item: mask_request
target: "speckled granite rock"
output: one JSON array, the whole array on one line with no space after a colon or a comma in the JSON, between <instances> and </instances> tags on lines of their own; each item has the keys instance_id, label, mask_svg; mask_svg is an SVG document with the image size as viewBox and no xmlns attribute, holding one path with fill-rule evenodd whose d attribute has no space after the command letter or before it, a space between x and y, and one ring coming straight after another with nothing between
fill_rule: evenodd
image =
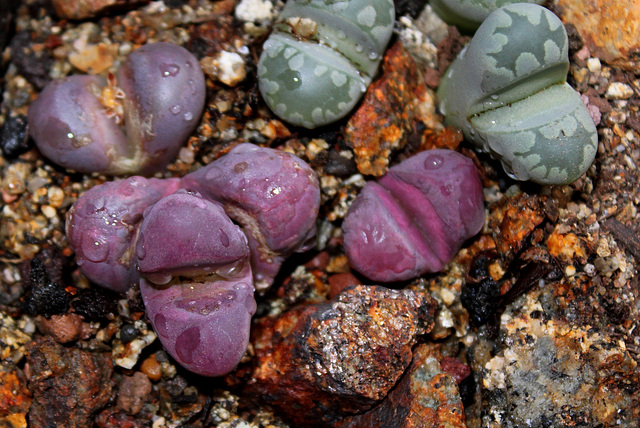
<instances>
[{"instance_id":1,"label":"speckled granite rock","mask_svg":"<svg viewBox=\"0 0 640 428\"><path fill-rule=\"evenodd\" d=\"M549 284L545 290L528 294L504 315L501 327L503 334L499 352L486 363L482 371L482 383L489 405L484 409L483 426L511 428L526 426L536 427L565 426L633 426L640 416L640 392L638 388L640 373L637 363L623 341L611 333L594 326L573 324L565 320L553 319L553 314L547 309L550 303L545 302L553 285Z\"/></svg>"},{"instance_id":2,"label":"speckled granite rock","mask_svg":"<svg viewBox=\"0 0 640 428\"><path fill-rule=\"evenodd\" d=\"M383 287L361 285L346 289L329 303L299 307L274 318L264 318L254 326L252 342L256 354L250 365L237 371L236 379L245 381L243 395L265 401L276 408L296 426L309 426L334 423L346 415L358 413L369 409L389 392L411 362L412 348L418 337L432 329L435 303L428 295L407 290L391 290Z\"/></svg>"}]
</instances>

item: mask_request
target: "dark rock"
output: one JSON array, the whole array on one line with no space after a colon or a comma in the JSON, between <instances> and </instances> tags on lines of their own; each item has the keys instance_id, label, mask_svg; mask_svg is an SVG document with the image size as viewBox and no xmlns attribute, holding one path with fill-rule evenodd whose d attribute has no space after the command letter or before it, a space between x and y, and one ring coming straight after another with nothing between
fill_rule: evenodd
<instances>
[{"instance_id":1,"label":"dark rock","mask_svg":"<svg viewBox=\"0 0 640 428\"><path fill-rule=\"evenodd\" d=\"M63 314L67 312L70 306L70 297L61 283L61 261L55 258L55 252L45 250L32 259L23 271L23 281L26 281L25 288L28 289L28 293L23 302L23 307L26 312L32 315L42 315L47 318L53 315Z\"/></svg>"},{"instance_id":2,"label":"dark rock","mask_svg":"<svg viewBox=\"0 0 640 428\"><path fill-rule=\"evenodd\" d=\"M113 368L110 354L85 351L74 347L68 348L58 344L51 337L45 336L27 344L27 361L29 365L29 388L33 396L33 402L29 414L29 425L36 427L51 427L55 426L78 427L91 427L93 423L93 415L107 404L112 392L113 383L111 379Z\"/></svg>"},{"instance_id":3,"label":"dark rock","mask_svg":"<svg viewBox=\"0 0 640 428\"><path fill-rule=\"evenodd\" d=\"M411 18L416 18L425 7L425 2L421 0L394 0L394 4L396 9L396 16L403 16L407 15L413 17Z\"/></svg>"},{"instance_id":4,"label":"dark rock","mask_svg":"<svg viewBox=\"0 0 640 428\"><path fill-rule=\"evenodd\" d=\"M0 148L5 157L10 158L14 158L27 151L32 147L27 137L27 124L26 117L22 115L15 116L8 116L4 124L0 130Z\"/></svg>"},{"instance_id":5,"label":"dark rock","mask_svg":"<svg viewBox=\"0 0 640 428\"><path fill-rule=\"evenodd\" d=\"M344 156L339 152L331 149L328 153L328 158L324 166L324 170L326 174L335 175L339 177L347 177L352 175L357 172L357 168L355 163L352 158L348 158Z\"/></svg>"},{"instance_id":6,"label":"dark rock","mask_svg":"<svg viewBox=\"0 0 640 428\"><path fill-rule=\"evenodd\" d=\"M138 331L133 325L129 324L124 324L120 330L120 339L123 344L129 343L137 337Z\"/></svg>"},{"instance_id":7,"label":"dark rock","mask_svg":"<svg viewBox=\"0 0 640 428\"><path fill-rule=\"evenodd\" d=\"M11 54L11 60L18 70L26 79L30 83L40 90L50 81L49 72L54 60L49 51L45 49L35 52L32 48L31 32L21 31L14 36L10 44Z\"/></svg>"},{"instance_id":8,"label":"dark rock","mask_svg":"<svg viewBox=\"0 0 640 428\"><path fill-rule=\"evenodd\" d=\"M499 304L500 291L497 282L492 279L488 272L488 259L485 254L481 254L473 260L467 276L467 280L460 297L462 304L469 313L470 319L473 324L477 326L483 325L492 320Z\"/></svg>"},{"instance_id":9,"label":"dark rock","mask_svg":"<svg viewBox=\"0 0 640 428\"><path fill-rule=\"evenodd\" d=\"M74 313L82 316L85 321L104 321L109 319L109 314L117 314L117 307L115 294L107 291L101 288L90 288L88 289L79 289L71 302L71 306Z\"/></svg>"}]
</instances>

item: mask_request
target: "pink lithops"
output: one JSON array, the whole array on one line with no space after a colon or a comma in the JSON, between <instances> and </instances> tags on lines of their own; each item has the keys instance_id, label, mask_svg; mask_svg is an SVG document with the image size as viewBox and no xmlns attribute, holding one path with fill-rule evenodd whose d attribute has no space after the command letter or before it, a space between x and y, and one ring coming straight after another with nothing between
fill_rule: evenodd
<instances>
[{"instance_id":1,"label":"pink lithops","mask_svg":"<svg viewBox=\"0 0 640 428\"><path fill-rule=\"evenodd\" d=\"M136 249L141 276L140 289L148 316L165 349L182 365L193 372L208 376L218 376L228 373L238 364L248 345L251 318L257 308L254 298L247 240L241 229L230 220L219 204L204 199L195 192L182 190L161 200L145 212Z\"/></svg>"},{"instance_id":2,"label":"pink lithops","mask_svg":"<svg viewBox=\"0 0 640 428\"><path fill-rule=\"evenodd\" d=\"M67 219L67 234L81 270L93 282L121 293L126 292L132 284L139 283L147 314L164 347L182 365L193 372L208 376L221 376L234 369L244 354L248 344L251 318L255 312L254 286L265 288L270 285L284 259L293 252L306 250L314 236L320 200L318 181L312 169L302 160L288 153L243 143L221 159L181 179L146 179L141 176L99 185L83 194L72 208Z\"/></svg>"},{"instance_id":3,"label":"pink lithops","mask_svg":"<svg viewBox=\"0 0 640 428\"><path fill-rule=\"evenodd\" d=\"M481 183L473 161L458 153L450 150L436 149L422 152L391 168L387 174L377 181L367 183L349 210L343 224L344 244L348 259L353 267L367 277L375 281L388 282L412 279L425 273L439 271L453 258L465 240L478 233L484 223L484 209Z\"/></svg>"},{"instance_id":4,"label":"pink lithops","mask_svg":"<svg viewBox=\"0 0 640 428\"><path fill-rule=\"evenodd\" d=\"M85 192L67 213L66 233L71 247L76 253L77 262L83 273L92 281L104 287L120 293L126 292L132 284L137 284L139 277L134 251L138 229L145 209L180 188L180 179L159 180L154 178L132 177L128 179L104 183Z\"/></svg>"},{"instance_id":5,"label":"pink lithops","mask_svg":"<svg viewBox=\"0 0 640 428\"><path fill-rule=\"evenodd\" d=\"M242 226L248 238L252 251L252 263L256 289L263 290L270 286L284 259L294 252L305 251L316 232L315 222L319 211L320 197L319 183L315 172L303 161L294 155L278 150L260 147L246 143L234 148L225 156L183 178L184 186L201 192L204 196L222 203L228 215Z\"/></svg>"},{"instance_id":6,"label":"pink lithops","mask_svg":"<svg viewBox=\"0 0 640 428\"><path fill-rule=\"evenodd\" d=\"M195 127L204 107L206 89L202 70L197 59L184 48L168 43L156 43L143 46L131 53L111 81L100 76L74 75L50 82L30 106L28 116L30 134L43 155L63 167L84 173L97 172L108 174L150 174L164 168L175 156Z\"/></svg>"}]
</instances>

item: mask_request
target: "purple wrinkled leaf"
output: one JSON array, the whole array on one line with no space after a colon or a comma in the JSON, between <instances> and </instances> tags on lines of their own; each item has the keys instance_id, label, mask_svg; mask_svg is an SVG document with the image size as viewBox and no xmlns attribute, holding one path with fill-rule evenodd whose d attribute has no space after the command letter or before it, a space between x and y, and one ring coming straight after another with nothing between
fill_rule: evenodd
<instances>
[{"instance_id":1,"label":"purple wrinkled leaf","mask_svg":"<svg viewBox=\"0 0 640 428\"><path fill-rule=\"evenodd\" d=\"M376 281L387 282L411 279L428 272L438 272L455 256L465 240L479 232L484 221L484 210L482 188L477 171L472 161L460 154L450 150L436 149L422 152L391 168L387 174L376 182L369 182L355 200L343 222L344 245L347 256L353 267L367 277Z\"/></svg>"}]
</instances>

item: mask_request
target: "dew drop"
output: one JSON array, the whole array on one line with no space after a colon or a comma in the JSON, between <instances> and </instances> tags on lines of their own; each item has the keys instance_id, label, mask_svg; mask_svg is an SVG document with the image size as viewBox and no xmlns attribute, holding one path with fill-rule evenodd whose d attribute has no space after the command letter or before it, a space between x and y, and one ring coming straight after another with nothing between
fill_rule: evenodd
<instances>
[{"instance_id":1,"label":"dew drop","mask_svg":"<svg viewBox=\"0 0 640 428\"><path fill-rule=\"evenodd\" d=\"M216 274L223 278L227 279L231 279L239 273L243 271L244 267L244 261L241 260L223 267L216 269Z\"/></svg>"},{"instance_id":2,"label":"dew drop","mask_svg":"<svg viewBox=\"0 0 640 428\"><path fill-rule=\"evenodd\" d=\"M378 54L375 52L370 52L368 56L370 60L374 60L378 59Z\"/></svg>"},{"instance_id":3,"label":"dew drop","mask_svg":"<svg viewBox=\"0 0 640 428\"><path fill-rule=\"evenodd\" d=\"M190 112L185 112L183 116L185 121L189 121L193 119L193 114Z\"/></svg>"},{"instance_id":4,"label":"dew drop","mask_svg":"<svg viewBox=\"0 0 640 428\"><path fill-rule=\"evenodd\" d=\"M355 48L356 52L360 53L363 52L364 48L361 44L356 44Z\"/></svg>"},{"instance_id":5,"label":"dew drop","mask_svg":"<svg viewBox=\"0 0 640 428\"><path fill-rule=\"evenodd\" d=\"M497 101L499 98L499 96L494 94L495 95L491 95L491 99L494 101Z\"/></svg>"},{"instance_id":6,"label":"dew drop","mask_svg":"<svg viewBox=\"0 0 640 428\"><path fill-rule=\"evenodd\" d=\"M339 30L337 34L338 38L342 40L346 39L346 34L343 30Z\"/></svg>"},{"instance_id":7,"label":"dew drop","mask_svg":"<svg viewBox=\"0 0 640 428\"><path fill-rule=\"evenodd\" d=\"M106 261L109 251L108 244L105 243L93 238L88 237L82 246L82 251L84 256L89 260L96 263Z\"/></svg>"},{"instance_id":8,"label":"dew drop","mask_svg":"<svg viewBox=\"0 0 640 428\"><path fill-rule=\"evenodd\" d=\"M161 63L159 67L162 77L169 77L169 76L173 77L177 76L180 70L180 68L177 64L171 63L170 64L166 63Z\"/></svg>"},{"instance_id":9,"label":"dew drop","mask_svg":"<svg viewBox=\"0 0 640 428\"><path fill-rule=\"evenodd\" d=\"M68 134L67 132L67 137L68 139L72 139L74 138L74 134L70 132Z\"/></svg>"},{"instance_id":10,"label":"dew drop","mask_svg":"<svg viewBox=\"0 0 640 428\"><path fill-rule=\"evenodd\" d=\"M288 90L292 91L298 88L302 85L302 78L301 74L297 71L293 70L286 70L280 74L277 78L279 82L280 80Z\"/></svg>"},{"instance_id":11,"label":"dew drop","mask_svg":"<svg viewBox=\"0 0 640 428\"><path fill-rule=\"evenodd\" d=\"M146 247L144 244L142 236L141 236L140 240L137 246L136 247L136 255L139 260L144 260L146 256Z\"/></svg>"},{"instance_id":12,"label":"dew drop","mask_svg":"<svg viewBox=\"0 0 640 428\"><path fill-rule=\"evenodd\" d=\"M438 169L443 165L444 161L443 157L439 155L433 155L428 157L425 159L424 164L425 169L429 170L433 170Z\"/></svg>"},{"instance_id":13,"label":"dew drop","mask_svg":"<svg viewBox=\"0 0 640 428\"><path fill-rule=\"evenodd\" d=\"M182 110L182 107L179 105L175 105L170 108L171 113L175 115L179 114Z\"/></svg>"},{"instance_id":14,"label":"dew drop","mask_svg":"<svg viewBox=\"0 0 640 428\"><path fill-rule=\"evenodd\" d=\"M196 83L195 83L194 79L189 79L187 83L188 83L189 88L192 95L196 95L197 91Z\"/></svg>"}]
</instances>

